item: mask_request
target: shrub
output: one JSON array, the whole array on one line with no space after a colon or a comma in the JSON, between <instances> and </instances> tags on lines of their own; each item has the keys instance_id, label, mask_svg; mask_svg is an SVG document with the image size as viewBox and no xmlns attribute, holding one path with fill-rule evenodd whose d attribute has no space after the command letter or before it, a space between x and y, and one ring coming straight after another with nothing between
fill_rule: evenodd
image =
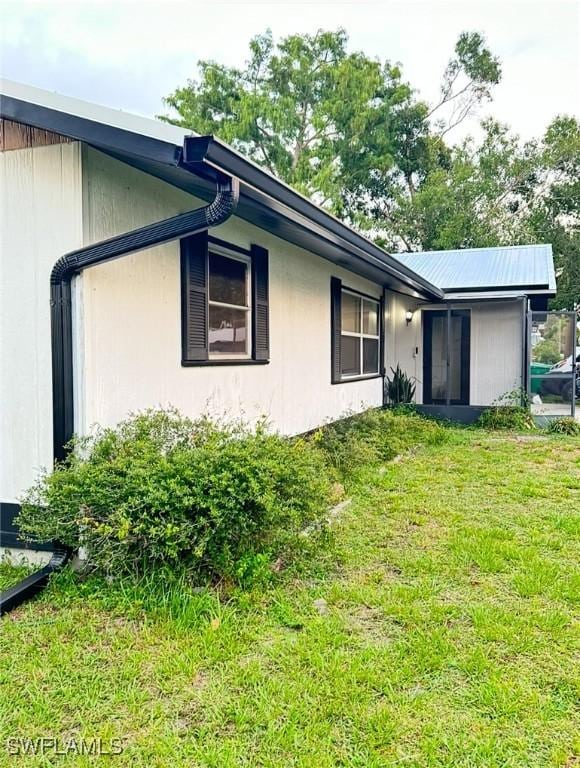
<instances>
[{"instance_id":1,"label":"shrub","mask_svg":"<svg viewBox=\"0 0 580 768\"><path fill-rule=\"evenodd\" d=\"M405 372L403 372L398 363L396 369L391 368L393 375L392 379L387 376L386 383L386 388L388 401L392 405L400 405L412 403L415 393L415 385Z\"/></svg>"},{"instance_id":2,"label":"shrub","mask_svg":"<svg viewBox=\"0 0 580 768\"><path fill-rule=\"evenodd\" d=\"M521 406L507 405L497 405L483 411L478 420L477 425L485 429L494 430L516 430L534 429L535 427L533 419L528 409Z\"/></svg>"},{"instance_id":3,"label":"shrub","mask_svg":"<svg viewBox=\"0 0 580 768\"><path fill-rule=\"evenodd\" d=\"M441 424L418 415L383 409L372 409L327 425L319 430L315 436L315 441L326 455L329 463L337 472L341 479L348 479L357 473L364 466L381 464L408 449L421 444L437 444L447 440L448 432Z\"/></svg>"},{"instance_id":4,"label":"shrub","mask_svg":"<svg viewBox=\"0 0 580 768\"><path fill-rule=\"evenodd\" d=\"M290 440L268 432L263 423L254 432L242 424L216 424L204 418L193 422L173 411L150 411L133 416L112 429L98 430L88 438L74 441L69 457L50 474L44 474L24 497L18 522L24 534L34 540L56 539L75 549L82 543L90 563L101 571L113 574L145 572L156 566L186 567L205 577L248 578L248 572L264 566L264 558L288 557L304 540L299 531L326 516L330 484L324 456L305 439Z\"/></svg>"},{"instance_id":5,"label":"shrub","mask_svg":"<svg viewBox=\"0 0 580 768\"><path fill-rule=\"evenodd\" d=\"M501 395L490 408L484 410L478 420L477 425L483 428L493 430L527 430L536 428L530 409L530 402L527 391L517 388Z\"/></svg>"},{"instance_id":6,"label":"shrub","mask_svg":"<svg viewBox=\"0 0 580 768\"><path fill-rule=\"evenodd\" d=\"M546 426L546 431L550 433L574 436L580 436L580 423L571 417L562 417L560 418L551 419Z\"/></svg>"}]
</instances>

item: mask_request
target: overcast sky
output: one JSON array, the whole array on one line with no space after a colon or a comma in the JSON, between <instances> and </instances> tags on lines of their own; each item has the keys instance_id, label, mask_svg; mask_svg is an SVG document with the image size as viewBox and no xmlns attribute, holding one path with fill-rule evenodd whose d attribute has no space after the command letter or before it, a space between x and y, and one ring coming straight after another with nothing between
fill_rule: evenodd
<instances>
[{"instance_id":1,"label":"overcast sky","mask_svg":"<svg viewBox=\"0 0 580 768\"><path fill-rule=\"evenodd\" d=\"M318 0L287 2L225 2L221 0L162 2L36 2L0 0L2 15L1 71L4 77L98 103L151 117L163 111L162 98L196 74L196 60L209 58L231 65L239 65L246 59L250 37L270 27L276 37L295 32L313 32L320 28L344 27L349 32L351 49L360 49L368 55L401 63L404 75L427 101L436 98L443 70L459 33L464 30L483 31L493 52L501 58L504 75L491 104L480 115L491 114L508 123L525 138L540 134L555 114L580 112L580 2L576 0L501 0L421 1L369 0L365 2ZM477 129L474 122L454 135Z\"/></svg>"}]
</instances>

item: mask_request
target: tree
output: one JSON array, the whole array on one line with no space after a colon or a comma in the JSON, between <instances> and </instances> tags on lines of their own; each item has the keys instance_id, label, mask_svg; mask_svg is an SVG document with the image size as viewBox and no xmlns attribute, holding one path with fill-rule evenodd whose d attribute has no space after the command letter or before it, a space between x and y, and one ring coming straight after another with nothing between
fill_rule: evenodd
<instances>
[{"instance_id":1,"label":"tree","mask_svg":"<svg viewBox=\"0 0 580 768\"><path fill-rule=\"evenodd\" d=\"M342 186L353 186L373 163L387 168L393 163L390 133L386 129L391 109L410 98L410 88L403 83L398 69L371 59L360 53L347 53L347 36L344 30L333 32L319 30L315 35L291 35L275 44L270 31L254 38L250 44L250 58L243 69L230 68L211 61L199 61L200 78L178 89L164 101L177 112L179 118L165 118L199 133L215 133L297 189L335 210L342 206Z\"/></svg>"},{"instance_id":2,"label":"tree","mask_svg":"<svg viewBox=\"0 0 580 768\"><path fill-rule=\"evenodd\" d=\"M199 78L178 89L164 101L175 115L163 118L203 134L216 134L291 185L359 228L365 229L390 251L488 246L544 241L553 243L558 280L558 294L553 306L570 308L580 301L580 134L578 122L572 118L557 117L540 140L523 143L508 128L489 118L482 123L483 137L479 143L470 138L455 146L448 143L450 130L474 115L480 105L490 102L493 88L501 79L501 64L479 32L462 32L443 74L439 100L431 106L418 99L410 85L403 80L400 68L347 50L348 37L342 28L336 32L319 30L315 35L291 35L275 43L269 31L251 40L249 61L240 69L209 61L199 62Z\"/></svg>"},{"instance_id":3,"label":"tree","mask_svg":"<svg viewBox=\"0 0 580 768\"><path fill-rule=\"evenodd\" d=\"M556 309L572 309L580 306L580 122L572 117L558 117L549 126L543 139L541 150L541 167L538 176L538 192L530 202L529 229L532 237L543 242L553 243L558 292L551 306Z\"/></svg>"},{"instance_id":4,"label":"tree","mask_svg":"<svg viewBox=\"0 0 580 768\"><path fill-rule=\"evenodd\" d=\"M450 60L445 70L440 91L440 100L429 111L426 117L430 118L444 108L450 108L447 119L438 118L437 124L440 137L453 129L471 115L476 107L491 100L491 87L499 83L502 75L499 59L486 47L484 38L479 32L461 33L455 46L454 55Z\"/></svg>"},{"instance_id":5,"label":"tree","mask_svg":"<svg viewBox=\"0 0 580 768\"><path fill-rule=\"evenodd\" d=\"M385 202L374 198L373 209L367 212L387 249L430 250L544 242L553 244L559 294L552 303L553 308L573 308L580 300L580 124L574 118L558 117L550 125L541 140L522 143L508 128L490 119L483 122L484 137L477 145L471 138L450 149L446 164L435 164L423 177L412 195L401 193L388 199L388 216L381 207Z\"/></svg>"},{"instance_id":6,"label":"tree","mask_svg":"<svg viewBox=\"0 0 580 768\"><path fill-rule=\"evenodd\" d=\"M438 102L430 106L411 97L392 112L389 126L394 157L391 166L375 164L356 187L343 186L344 208L351 218L374 229L386 221L391 221L390 232L381 231L377 237L399 251L402 244L407 251L424 244L425 238L418 237L419 233L396 229L401 221L405 221L405 213L422 207L431 196L430 212L436 216L429 226L434 225L441 212L431 208L451 203L448 197L441 198L431 186L431 181L444 178L450 168L451 150L442 137L473 114L480 105L490 100L492 87L501 80L501 68L498 60L487 47L483 36L476 32L462 32L459 37L452 56L445 69ZM430 188L420 201L415 202L415 197L428 182Z\"/></svg>"}]
</instances>

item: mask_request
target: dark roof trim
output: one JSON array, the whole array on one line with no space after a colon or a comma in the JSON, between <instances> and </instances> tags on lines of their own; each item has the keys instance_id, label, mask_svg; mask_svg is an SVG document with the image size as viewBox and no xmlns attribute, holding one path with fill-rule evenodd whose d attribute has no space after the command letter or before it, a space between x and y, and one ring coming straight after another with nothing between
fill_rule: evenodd
<instances>
[{"instance_id":1,"label":"dark roof trim","mask_svg":"<svg viewBox=\"0 0 580 768\"><path fill-rule=\"evenodd\" d=\"M2 94L0 98L0 113L1 117L57 133L107 151L119 152L134 157L141 157L167 165L179 165L182 153L182 147L155 138L60 111Z\"/></svg>"},{"instance_id":2,"label":"dark roof trim","mask_svg":"<svg viewBox=\"0 0 580 768\"><path fill-rule=\"evenodd\" d=\"M184 137L183 164L195 167L203 163L223 172L236 176L248 189L244 190L246 196L258 200L261 193L304 218L302 224L311 227L313 223L320 228L319 235L326 236L328 241L338 238L343 242L335 244L358 256L380 270L385 270L416 290L421 294L433 298L442 298L444 292L367 239L344 224L337 218L318 206L224 143L212 136ZM295 224L300 225L300 220L296 219Z\"/></svg>"},{"instance_id":3,"label":"dark roof trim","mask_svg":"<svg viewBox=\"0 0 580 768\"><path fill-rule=\"evenodd\" d=\"M200 189L193 189L192 169L207 182L215 181L211 168L240 180L240 199L237 215L255 225L379 284L431 300L441 300L444 295L443 291L330 214L213 136L200 137L184 136L184 148L171 142L3 94L0 98L0 113L3 117L57 133L81 141L164 181L199 195Z\"/></svg>"},{"instance_id":4,"label":"dark roof trim","mask_svg":"<svg viewBox=\"0 0 580 768\"><path fill-rule=\"evenodd\" d=\"M480 293L487 292L510 291L534 291L536 292L545 290L546 293L555 294L555 290L550 288L547 283L534 283L536 284L514 285L476 286L468 287L462 287L444 288L445 296L455 293Z\"/></svg>"}]
</instances>

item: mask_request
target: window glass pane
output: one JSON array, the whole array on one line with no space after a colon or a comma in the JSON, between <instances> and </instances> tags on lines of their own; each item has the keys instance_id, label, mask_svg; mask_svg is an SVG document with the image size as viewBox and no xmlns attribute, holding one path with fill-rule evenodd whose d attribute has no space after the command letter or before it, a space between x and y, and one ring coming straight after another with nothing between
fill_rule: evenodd
<instances>
[{"instance_id":1,"label":"window glass pane","mask_svg":"<svg viewBox=\"0 0 580 768\"><path fill-rule=\"evenodd\" d=\"M361 298L342 291L342 307L341 316L342 330L344 331L360 333L360 306Z\"/></svg>"},{"instance_id":2,"label":"window glass pane","mask_svg":"<svg viewBox=\"0 0 580 768\"><path fill-rule=\"evenodd\" d=\"M378 335L378 304L375 302L363 300L363 333L373 335Z\"/></svg>"},{"instance_id":3,"label":"window glass pane","mask_svg":"<svg viewBox=\"0 0 580 768\"><path fill-rule=\"evenodd\" d=\"M570 366L572 361L574 332L574 324L572 316L555 312L532 312L531 339L531 375L540 375L547 372L553 368Z\"/></svg>"},{"instance_id":4,"label":"window glass pane","mask_svg":"<svg viewBox=\"0 0 580 768\"><path fill-rule=\"evenodd\" d=\"M209 310L209 354L222 354L226 355L247 353L248 326L249 312L242 310L210 305Z\"/></svg>"},{"instance_id":5,"label":"window glass pane","mask_svg":"<svg viewBox=\"0 0 580 768\"><path fill-rule=\"evenodd\" d=\"M360 337L344 336L341 336L341 371L343 375L360 375Z\"/></svg>"},{"instance_id":6,"label":"window glass pane","mask_svg":"<svg viewBox=\"0 0 580 768\"><path fill-rule=\"evenodd\" d=\"M209 298L213 301L243 306L247 306L246 281L247 266L244 262L228 258L219 254L211 253L209 261Z\"/></svg>"},{"instance_id":7,"label":"window glass pane","mask_svg":"<svg viewBox=\"0 0 580 768\"><path fill-rule=\"evenodd\" d=\"M363 341L363 374L378 373L379 348L379 344L378 340L365 338Z\"/></svg>"},{"instance_id":8,"label":"window glass pane","mask_svg":"<svg viewBox=\"0 0 580 768\"><path fill-rule=\"evenodd\" d=\"M571 416L572 410L572 404L573 382L572 377L560 377L556 378L545 376L545 377L532 377L531 410L532 414L538 416L551 416L555 417L564 416Z\"/></svg>"},{"instance_id":9,"label":"window glass pane","mask_svg":"<svg viewBox=\"0 0 580 768\"><path fill-rule=\"evenodd\" d=\"M432 400L437 401L446 401L447 393L447 363L446 340L446 328L447 320L446 316L432 316L432 335L431 346L432 350L431 373Z\"/></svg>"}]
</instances>

